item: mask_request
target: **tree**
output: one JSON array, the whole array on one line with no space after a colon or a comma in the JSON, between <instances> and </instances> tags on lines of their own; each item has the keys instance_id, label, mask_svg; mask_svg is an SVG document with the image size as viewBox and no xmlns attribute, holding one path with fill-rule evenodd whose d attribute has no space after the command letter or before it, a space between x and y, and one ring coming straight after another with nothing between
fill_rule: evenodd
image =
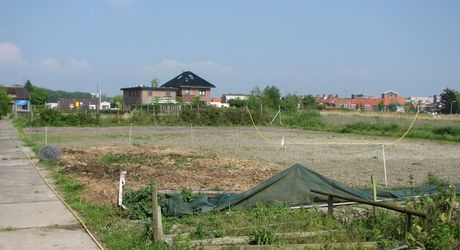
<instances>
[{"instance_id":1,"label":"tree","mask_svg":"<svg viewBox=\"0 0 460 250\"><path fill-rule=\"evenodd\" d=\"M32 91L34 87L31 82L32 81L28 80L27 81L24 86L24 88L30 92L32 92Z\"/></svg>"},{"instance_id":2,"label":"tree","mask_svg":"<svg viewBox=\"0 0 460 250\"><path fill-rule=\"evenodd\" d=\"M302 107L304 109L313 109L317 108L316 98L311 95L307 95L303 97L301 101Z\"/></svg>"},{"instance_id":3,"label":"tree","mask_svg":"<svg viewBox=\"0 0 460 250\"><path fill-rule=\"evenodd\" d=\"M45 90L40 88L33 88L32 92L31 93L31 104L34 105L44 105L47 100L47 94Z\"/></svg>"},{"instance_id":4,"label":"tree","mask_svg":"<svg viewBox=\"0 0 460 250\"><path fill-rule=\"evenodd\" d=\"M391 112L396 112L398 107L398 103L394 102L391 102L388 107L388 110Z\"/></svg>"},{"instance_id":5,"label":"tree","mask_svg":"<svg viewBox=\"0 0 460 250\"><path fill-rule=\"evenodd\" d=\"M441 113L446 114L454 113L458 113L458 106L459 106L457 98L457 92L453 89L446 88L443 91L440 95L441 99L440 98L441 108Z\"/></svg>"},{"instance_id":6,"label":"tree","mask_svg":"<svg viewBox=\"0 0 460 250\"><path fill-rule=\"evenodd\" d=\"M296 112L298 108L298 106L300 102L300 98L297 96L292 94L288 94L285 98L282 98L281 103L281 108L283 111L292 112Z\"/></svg>"},{"instance_id":7,"label":"tree","mask_svg":"<svg viewBox=\"0 0 460 250\"><path fill-rule=\"evenodd\" d=\"M384 110L385 104L384 106L384 101L383 100L379 102L377 106L378 111L383 112Z\"/></svg>"},{"instance_id":8,"label":"tree","mask_svg":"<svg viewBox=\"0 0 460 250\"><path fill-rule=\"evenodd\" d=\"M112 100L112 105L117 108L122 109L123 107L123 96L121 95L116 95L118 96L114 96Z\"/></svg>"},{"instance_id":9,"label":"tree","mask_svg":"<svg viewBox=\"0 0 460 250\"><path fill-rule=\"evenodd\" d=\"M1 86L0 87L0 119L2 116L6 116L8 112L8 105L10 101L5 88Z\"/></svg>"},{"instance_id":10,"label":"tree","mask_svg":"<svg viewBox=\"0 0 460 250\"><path fill-rule=\"evenodd\" d=\"M246 106L247 105L247 101L246 100L236 99L230 99L228 102L231 107L241 108Z\"/></svg>"},{"instance_id":11,"label":"tree","mask_svg":"<svg viewBox=\"0 0 460 250\"><path fill-rule=\"evenodd\" d=\"M279 108L281 95L280 91L277 87L272 85L273 86L267 86L262 93L262 105L267 106L273 109L277 109L276 110Z\"/></svg>"},{"instance_id":12,"label":"tree","mask_svg":"<svg viewBox=\"0 0 460 250\"><path fill-rule=\"evenodd\" d=\"M200 97L199 96L195 96L194 98L193 96L192 102L193 103L191 103L193 107L197 106L198 107L202 105L202 102Z\"/></svg>"},{"instance_id":13,"label":"tree","mask_svg":"<svg viewBox=\"0 0 460 250\"><path fill-rule=\"evenodd\" d=\"M155 78L151 81L151 85L154 89L155 88L159 87L159 79Z\"/></svg>"}]
</instances>

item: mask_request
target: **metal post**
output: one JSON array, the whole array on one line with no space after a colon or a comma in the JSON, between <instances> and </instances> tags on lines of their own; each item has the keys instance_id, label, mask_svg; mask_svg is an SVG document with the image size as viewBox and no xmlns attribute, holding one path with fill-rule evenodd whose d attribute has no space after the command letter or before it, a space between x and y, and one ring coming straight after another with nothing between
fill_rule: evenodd
<instances>
[{"instance_id":1,"label":"metal post","mask_svg":"<svg viewBox=\"0 0 460 250\"><path fill-rule=\"evenodd\" d=\"M384 144L382 144L382 151L383 161L384 171L385 187L388 187L387 175L386 162L385 153Z\"/></svg>"}]
</instances>

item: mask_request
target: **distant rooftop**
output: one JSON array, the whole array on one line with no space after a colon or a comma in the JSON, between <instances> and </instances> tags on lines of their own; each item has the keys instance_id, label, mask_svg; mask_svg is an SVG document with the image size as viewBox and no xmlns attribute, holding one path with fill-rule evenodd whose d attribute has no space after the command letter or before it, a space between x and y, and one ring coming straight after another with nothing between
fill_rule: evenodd
<instances>
[{"instance_id":1,"label":"distant rooftop","mask_svg":"<svg viewBox=\"0 0 460 250\"><path fill-rule=\"evenodd\" d=\"M215 86L197 75L190 71L184 71L184 72L175 77L161 86L162 87L169 87L173 88L186 87L196 87L211 88L215 88Z\"/></svg>"}]
</instances>

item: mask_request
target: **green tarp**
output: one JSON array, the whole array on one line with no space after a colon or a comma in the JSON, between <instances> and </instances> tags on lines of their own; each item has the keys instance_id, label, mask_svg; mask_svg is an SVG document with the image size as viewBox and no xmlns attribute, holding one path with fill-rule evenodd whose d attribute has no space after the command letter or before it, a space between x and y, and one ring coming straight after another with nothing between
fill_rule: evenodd
<instances>
[{"instance_id":1,"label":"green tarp","mask_svg":"<svg viewBox=\"0 0 460 250\"><path fill-rule=\"evenodd\" d=\"M299 164L296 164L274 176L250 190L239 194L224 194L211 198L202 195L191 202L184 202L179 195L169 196L162 201L162 213L168 216L180 216L216 210L222 210L230 208L240 208L242 209L252 207L258 204L278 204L286 206L294 206L318 204L326 202L328 197L309 191L313 189L354 197L371 200L373 192L369 189L356 189L324 176ZM434 185L426 185L418 187L389 190L379 190L377 193L378 199L401 198L417 195L423 195L438 192L439 187ZM457 194L460 194L460 186L457 184Z\"/></svg>"}]
</instances>

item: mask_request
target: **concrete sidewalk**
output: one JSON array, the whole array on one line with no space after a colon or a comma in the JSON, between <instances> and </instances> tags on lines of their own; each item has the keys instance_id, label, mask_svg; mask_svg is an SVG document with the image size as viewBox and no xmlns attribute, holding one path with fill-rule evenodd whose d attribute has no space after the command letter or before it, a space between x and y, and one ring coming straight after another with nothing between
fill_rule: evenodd
<instances>
[{"instance_id":1,"label":"concrete sidewalk","mask_svg":"<svg viewBox=\"0 0 460 250\"><path fill-rule=\"evenodd\" d=\"M0 242L0 249L99 249L73 216L45 183L26 156L23 150L31 152L29 148L24 148L15 130L12 126L10 120L3 118L0 122Z\"/></svg>"}]
</instances>

